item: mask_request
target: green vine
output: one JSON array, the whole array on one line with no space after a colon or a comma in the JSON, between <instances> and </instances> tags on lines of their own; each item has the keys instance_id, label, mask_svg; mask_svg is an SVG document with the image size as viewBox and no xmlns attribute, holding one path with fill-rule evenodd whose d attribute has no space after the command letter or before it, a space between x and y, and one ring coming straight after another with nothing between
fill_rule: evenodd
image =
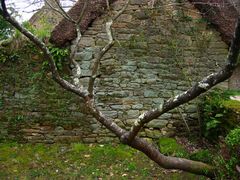
<instances>
[{"instance_id":1,"label":"green vine","mask_svg":"<svg viewBox=\"0 0 240 180\"><path fill-rule=\"evenodd\" d=\"M62 49L57 47L51 46L49 46L49 51L50 49L51 54L53 57L56 65L58 69L58 70L62 70L63 69L63 65L66 59L69 55L69 50L67 49ZM46 59L44 62L43 60L42 66L43 70L44 70L48 69L49 65L48 61Z\"/></svg>"}]
</instances>

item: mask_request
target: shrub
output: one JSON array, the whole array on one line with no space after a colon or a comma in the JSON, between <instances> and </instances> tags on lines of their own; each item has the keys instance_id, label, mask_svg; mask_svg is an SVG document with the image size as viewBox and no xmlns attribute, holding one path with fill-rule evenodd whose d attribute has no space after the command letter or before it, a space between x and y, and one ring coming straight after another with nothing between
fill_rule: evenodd
<instances>
[{"instance_id":1,"label":"shrub","mask_svg":"<svg viewBox=\"0 0 240 180\"><path fill-rule=\"evenodd\" d=\"M231 130L227 136L225 138L225 143L227 144L223 144L221 148L221 154L215 158L215 162L217 167L219 167L218 175L219 179L231 179L236 180L240 178L240 175L238 171L237 173L237 166L239 166L240 164L240 128L236 128L232 130Z\"/></svg>"},{"instance_id":2,"label":"shrub","mask_svg":"<svg viewBox=\"0 0 240 180\"><path fill-rule=\"evenodd\" d=\"M214 90L205 96L202 105L201 103L202 115L201 113L203 122L202 126L202 130L204 137L211 141L216 141L220 135L222 136L226 136L226 135L230 130L234 128L235 124L230 121L229 115L232 107L228 107L229 103L232 104L238 104L239 106L239 102L236 102L229 99L230 94L231 95L235 95L240 94L240 92L238 91L230 91Z\"/></svg>"},{"instance_id":3,"label":"shrub","mask_svg":"<svg viewBox=\"0 0 240 180\"><path fill-rule=\"evenodd\" d=\"M211 164L213 159L212 153L208 150L200 150L190 155L190 159L192 160L199 161Z\"/></svg>"},{"instance_id":4,"label":"shrub","mask_svg":"<svg viewBox=\"0 0 240 180\"><path fill-rule=\"evenodd\" d=\"M226 139L226 143L231 147L233 147L237 145L240 145L240 128L235 128L234 130L230 131L231 132L227 135Z\"/></svg>"}]
</instances>

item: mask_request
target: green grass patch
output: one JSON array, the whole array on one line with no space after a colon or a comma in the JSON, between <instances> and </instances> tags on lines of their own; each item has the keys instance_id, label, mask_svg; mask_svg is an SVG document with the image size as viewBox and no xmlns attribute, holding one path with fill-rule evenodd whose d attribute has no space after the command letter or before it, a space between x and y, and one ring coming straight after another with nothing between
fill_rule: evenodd
<instances>
[{"instance_id":1,"label":"green grass patch","mask_svg":"<svg viewBox=\"0 0 240 180\"><path fill-rule=\"evenodd\" d=\"M188 157L188 153L187 152L182 145L178 144L176 140L174 138L170 138L164 137L162 139L161 137L158 143L158 145L160 149L161 153L166 154L164 155L169 155L179 157Z\"/></svg>"},{"instance_id":2,"label":"green grass patch","mask_svg":"<svg viewBox=\"0 0 240 180\"><path fill-rule=\"evenodd\" d=\"M191 154L190 157L191 160L199 161L204 162L210 164L214 163L213 162L213 157L212 152L211 152L208 150L200 150L196 152Z\"/></svg>"},{"instance_id":3,"label":"green grass patch","mask_svg":"<svg viewBox=\"0 0 240 180\"><path fill-rule=\"evenodd\" d=\"M101 145L89 145L78 143L74 143L66 145L62 144L54 144L50 145L40 144L34 144L0 143L0 179L7 179L5 178L14 179L96 179L100 178L107 179L144 179L165 178L166 176L162 169L140 152L136 151L125 145L113 145L109 144ZM175 177L194 177L194 179L199 179L200 177L188 173L178 172L173 173L169 172L167 176L171 179Z\"/></svg>"}]
</instances>

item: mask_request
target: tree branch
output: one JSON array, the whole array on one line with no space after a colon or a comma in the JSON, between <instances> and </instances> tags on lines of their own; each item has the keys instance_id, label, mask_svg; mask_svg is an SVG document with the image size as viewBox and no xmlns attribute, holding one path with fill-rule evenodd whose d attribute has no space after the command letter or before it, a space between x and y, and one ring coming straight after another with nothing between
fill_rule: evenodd
<instances>
[{"instance_id":1,"label":"tree branch","mask_svg":"<svg viewBox=\"0 0 240 180\"><path fill-rule=\"evenodd\" d=\"M56 1L56 6L57 4L58 8L53 7L52 4L49 3L48 0L44 0L45 3L53 10L58 13L62 16L63 16L63 18L67 19L69 21L75 24L77 22L73 20L65 11L60 4Z\"/></svg>"},{"instance_id":2,"label":"tree branch","mask_svg":"<svg viewBox=\"0 0 240 180\"><path fill-rule=\"evenodd\" d=\"M110 10L110 5L109 0L106 0L107 8L107 10Z\"/></svg>"},{"instance_id":3,"label":"tree branch","mask_svg":"<svg viewBox=\"0 0 240 180\"><path fill-rule=\"evenodd\" d=\"M93 65L91 78L90 78L88 87L88 91L91 97L93 97L94 83L97 76L98 68L99 70L100 61L102 58L109 50L114 44L114 38L112 32L112 25L113 23L126 9L127 8L130 1L131 0L127 0L127 1L121 10L111 19L106 23L106 31L108 38L108 42L105 46L105 47L101 49L101 50L97 55L95 61Z\"/></svg>"},{"instance_id":4,"label":"tree branch","mask_svg":"<svg viewBox=\"0 0 240 180\"><path fill-rule=\"evenodd\" d=\"M86 106L91 114L102 124L108 129L112 131L121 141L138 150L141 151L158 164L158 165L167 169L178 169L198 174L204 175L213 178L215 169L211 166L204 163L188 160L183 158L169 157L164 155L155 147L144 140L136 137L139 131L143 126L146 123L158 117L162 114L184 103L188 102L217 84L225 80L231 76L236 66L240 47L240 19L238 22L234 38L230 49L226 66L222 70L217 73L212 74L208 76L201 81L197 83L191 88L185 92L165 102L158 108L143 113L135 123L130 132L128 132L120 127L111 119L106 117L98 110L92 97L86 92L61 78L58 72L52 56L45 44L23 27L8 14L4 0L1 0L0 14L17 29L26 36L43 52L45 57L49 62L54 80L58 83L65 89L74 93L85 99ZM94 63L94 66L90 80L92 85L90 87L90 82L88 88L92 88L90 92L93 94L93 87L96 74L99 67L100 60L112 45L111 45L114 41L111 30L112 23L116 20L125 9L124 8L118 12L116 16L106 24L106 28L108 36L109 42L101 51L98 55ZM129 0L128 1L125 7L127 7ZM81 40L81 34L79 36Z\"/></svg>"},{"instance_id":5,"label":"tree branch","mask_svg":"<svg viewBox=\"0 0 240 180\"><path fill-rule=\"evenodd\" d=\"M240 16L236 25L236 27L234 37L232 41L228 56L226 65L218 72L210 75L204 78L189 89L183 93L178 95L173 98L168 99L168 100L159 106L159 108L153 109L143 113L139 117L134 124L134 126L132 127L130 132L123 137L124 138L128 138L124 141L132 141L144 125L152 120L157 118L163 114L177 107L190 101L219 83L224 81L231 77L232 74L238 64L238 59L240 47Z\"/></svg>"},{"instance_id":6,"label":"tree branch","mask_svg":"<svg viewBox=\"0 0 240 180\"><path fill-rule=\"evenodd\" d=\"M50 52L46 45L29 31L18 23L14 18L10 16L7 10L6 3L5 5L5 0L1 0L1 12L0 12L5 19L23 34L39 48L44 54L44 58L45 58L48 60L53 77L53 79L65 89L70 91L76 94L85 99L87 98L88 93L70 83L62 78L61 78L59 74L55 63L53 57L52 57Z\"/></svg>"},{"instance_id":7,"label":"tree branch","mask_svg":"<svg viewBox=\"0 0 240 180\"><path fill-rule=\"evenodd\" d=\"M183 158L172 157L163 155L157 148L141 138L135 137L131 142L129 141L125 143L129 145L129 146L142 152L155 162L160 166L167 169L177 169L186 171L201 175L204 175L210 177L214 177L215 168L207 164L200 162L190 160ZM96 107L93 100L94 99L87 101L87 106L89 111L96 119L98 121L115 134L121 141L123 136L127 133L127 131L118 126L112 119L108 118L105 117Z\"/></svg>"},{"instance_id":8,"label":"tree branch","mask_svg":"<svg viewBox=\"0 0 240 180\"><path fill-rule=\"evenodd\" d=\"M87 1L85 0L84 3L84 5L82 9L81 14L78 20L74 23L77 33L76 43L73 44L71 50L71 52L69 60L71 65L73 65L72 74L73 72L73 80L74 84L80 88L81 87L80 83L81 73L81 68L78 62L75 60L77 51L78 49L78 44L80 43L82 35L81 33L80 24L82 19L87 5Z\"/></svg>"}]
</instances>

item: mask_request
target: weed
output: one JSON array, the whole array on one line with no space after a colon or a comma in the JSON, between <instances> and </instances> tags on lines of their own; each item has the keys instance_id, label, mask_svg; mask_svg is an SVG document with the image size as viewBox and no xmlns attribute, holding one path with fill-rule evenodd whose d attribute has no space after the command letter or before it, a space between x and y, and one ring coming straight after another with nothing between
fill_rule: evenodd
<instances>
[{"instance_id":1,"label":"weed","mask_svg":"<svg viewBox=\"0 0 240 180\"><path fill-rule=\"evenodd\" d=\"M201 106L202 106L203 129L204 136L209 140L212 141L216 141L220 135L225 136L229 130L233 129L234 125L230 122L229 115L231 111L230 109L234 108L239 107L240 103L235 101L230 100L229 97L232 93L232 95L240 94L240 92L238 91L229 91L215 90L206 95L204 101Z\"/></svg>"},{"instance_id":2,"label":"weed","mask_svg":"<svg viewBox=\"0 0 240 180\"><path fill-rule=\"evenodd\" d=\"M128 171L133 171L137 169L136 164L134 162L130 162L128 165L128 169L127 167Z\"/></svg>"},{"instance_id":3,"label":"weed","mask_svg":"<svg viewBox=\"0 0 240 180\"><path fill-rule=\"evenodd\" d=\"M240 128L236 128L232 130L231 130L229 134L227 135L225 139L226 139L226 142L228 146L232 149L233 149L237 146L239 146L240 148Z\"/></svg>"},{"instance_id":4,"label":"weed","mask_svg":"<svg viewBox=\"0 0 240 180\"><path fill-rule=\"evenodd\" d=\"M197 161L199 161L211 164L213 159L212 152L211 152L208 150L200 150L190 155L190 159Z\"/></svg>"},{"instance_id":5,"label":"weed","mask_svg":"<svg viewBox=\"0 0 240 180\"><path fill-rule=\"evenodd\" d=\"M166 155L168 155L180 157L187 157L188 155L187 151L179 144L177 143L175 139L171 138L167 138L163 137L162 139L161 137L158 144L161 152L162 153Z\"/></svg>"},{"instance_id":6,"label":"weed","mask_svg":"<svg viewBox=\"0 0 240 180\"><path fill-rule=\"evenodd\" d=\"M73 143L72 145L71 143L72 149L73 151L77 153L85 151L88 149L86 145L79 143Z\"/></svg>"}]
</instances>

